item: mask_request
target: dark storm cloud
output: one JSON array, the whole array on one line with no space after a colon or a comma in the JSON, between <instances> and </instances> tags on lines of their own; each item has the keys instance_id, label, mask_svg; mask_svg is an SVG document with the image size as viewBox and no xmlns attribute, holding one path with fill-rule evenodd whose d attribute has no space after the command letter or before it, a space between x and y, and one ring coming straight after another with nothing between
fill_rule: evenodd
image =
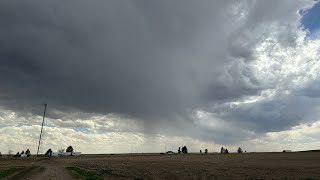
<instances>
[{"instance_id":1,"label":"dark storm cloud","mask_svg":"<svg viewBox=\"0 0 320 180\"><path fill-rule=\"evenodd\" d=\"M302 3L287 1L258 1L253 3L233 1L115 1L54 1L46 2L38 0L20 2L5 0L0 2L0 94L1 106L21 113L26 112L41 114L39 106L45 102L50 106L49 116L53 118L69 117L63 113L80 111L86 113L114 113L142 120L152 130L151 124L159 128L162 121L166 122L170 121L170 126L179 128L181 121L191 122L184 128L191 131L193 123L190 115L194 109L200 109L212 103L223 103L250 95L258 95L267 86L258 80L250 64L255 58L253 52L258 43L264 40L263 35L269 33L264 28L276 21L280 24L284 22L293 23L297 17L296 13ZM289 46L293 41L290 34L284 35L291 28L284 28L280 34L283 44ZM230 117L231 121L240 115L245 122L246 109ZM258 116L248 120L264 127ZM209 135L213 130L205 130ZM273 128L271 123L268 130ZM288 123L282 126L292 125ZM79 116L86 116L80 113Z\"/></svg>"},{"instance_id":2,"label":"dark storm cloud","mask_svg":"<svg viewBox=\"0 0 320 180\"><path fill-rule=\"evenodd\" d=\"M208 88L210 83L197 81L211 75L219 74L218 70L226 60L225 55L218 52L220 47L208 47L203 51L202 42L193 42L199 38L219 41L220 37L202 37L201 33L208 28L223 32L220 27L209 27L208 20L220 23L221 13L230 4L226 3L195 3L191 1L183 3L183 9L181 2L169 3L163 3L145 1L137 2L118 2L114 1L104 2L63 2L47 3L36 1L29 1L22 3L7 1L2 1L1 20L3 29L1 31L1 47L6 47L1 50L1 74L2 94L7 94L9 98L3 105L9 105L13 108L26 101L26 106L32 106L47 102L53 106L71 107L90 112L108 112L157 116L183 111L187 108L191 108L195 105L202 90ZM209 94L214 98L218 98L226 88L222 83L218 92L213 91ZM208 73L209 68L214 73ZM233 96L241 96L240 93ZM217 55L222 57L212 57Z\"/></svg>"},{"instance_id":3,"label":"dark storm cloud","mask_svg":"<svg viewBox=\"0 0 320 180\"><path fill-rule=\"evenodd\" d=\"M311 99L306 97L300 96L284 95L280 95L272 99L267 99L254 104L250 103L239 106L227 106L223 107L218 111L222 111L225 113L220 117L223 119L228 119L239 127L250 130L256 132L264 132L281 131L285 130L289 127L292 127L305 122L302 120L316 120L319 114L315 112L316 108L314 107L319 107L319 100L315 99Z\"/></svg>"}]
</instances>

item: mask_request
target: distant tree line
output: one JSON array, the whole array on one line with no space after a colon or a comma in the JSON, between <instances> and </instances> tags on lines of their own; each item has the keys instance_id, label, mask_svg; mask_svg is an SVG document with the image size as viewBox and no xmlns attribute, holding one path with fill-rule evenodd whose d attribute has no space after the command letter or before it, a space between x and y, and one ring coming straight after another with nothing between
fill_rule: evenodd
<instances>
[{"instance_id":1,"label":"distant tree line","mask_svg":"<svg viewBox=\"0 0 320 180\"><path fill-rule=\"evenodd\" d=\"M186 154L184 153L188 153L188 150L186 146L181 147L183 148L179 147L178 150L179 155L181 153ZM223 154L228 154L229 152L229 150L227 148L221 147L220 153ZM241 147L240 146L237 150L237 153L243 153L243 151ZM205 148L204 153L207 154L209 153L208 149L206 149ZM202 151L200 148L200 153L201 155Z\"/></svg>"},{"instance_id":2,"label":"distant tree line","mask_svg":"<svg viewBox=\"0 0 320 180\"><path fill-rule=\"evenodd\" d=\"M178 151L179 155L182 151L183 154L187 154L188 152L188 150L186 146L183 146L181 149L179 146Z\"/></svg>"},{"instance_id":3,"label":"distant tree line","mask_svg":"<svg viewBox=\"0 0 320 180\"><path fill-rule=\"evenodd\" d=\"M19 157L23 156L26 157L24 156L29 157L31 156L30 150L28 149L25 151L21 151L21 153L17 152L13 157ZM10 149L8 155L9 153L9 157L12 152Z\"/></svg>"}]
</instances>

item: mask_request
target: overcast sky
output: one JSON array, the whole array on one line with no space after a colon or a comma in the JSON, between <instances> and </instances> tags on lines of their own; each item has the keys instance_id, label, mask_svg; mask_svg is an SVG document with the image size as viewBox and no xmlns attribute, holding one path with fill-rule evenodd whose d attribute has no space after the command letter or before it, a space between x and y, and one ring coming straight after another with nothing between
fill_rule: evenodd
<instances>
[{"instance_id":1,"label":"overcast sky","mask_svg":"<svg viewBox=\"0 0 320 180\"><path fill-rule=\"evenodd\" d=\"M248 1L228 0L203 0L199 1L189 0L110 0L106 1L96 0L56 0L52 1L32 0L23 1L1 0L0 5L0 150L5 154L8 150L21 151L29 148L36 154L44 103L48 104L41 153L50 148L56 150L72 145L84 153L157 152L168 150L176 150L180 146L186 145L194 152L207 148L211 151L219 151L221 146L229 147L230 151L235 151L239 145L249 151L279 151L285 149L299 150L308 149L320 149L320 39L320 24L315 18L319 16L320 8L318 1L310 0L256 0Z\"/></svg>"}]
</instances>

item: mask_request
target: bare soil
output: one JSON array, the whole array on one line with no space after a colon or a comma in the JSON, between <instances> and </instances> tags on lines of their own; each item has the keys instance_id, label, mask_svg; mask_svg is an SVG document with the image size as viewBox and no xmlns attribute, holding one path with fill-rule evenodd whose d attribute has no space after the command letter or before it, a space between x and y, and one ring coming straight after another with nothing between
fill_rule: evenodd
<instances>
[{"instance_id":1,"label":"bare soil","mask_svg":"<svg viewBox=\"0 0 320 180\"><path fill-rule=\"evenodd\" d=\"M102 155L84 155L80 157L66 157L44 158L0 158L0 169L16 166L29 166L34 165L47 168L44 172L36 173L27 179L73 179L64 167L78 167L86 171L90 171L95 172L105 179L320 179L320 152L300 152L298 153L255 153L233 154L179 154L171 155L149 154L142 154Z\"/></svg>"}]
</instances>

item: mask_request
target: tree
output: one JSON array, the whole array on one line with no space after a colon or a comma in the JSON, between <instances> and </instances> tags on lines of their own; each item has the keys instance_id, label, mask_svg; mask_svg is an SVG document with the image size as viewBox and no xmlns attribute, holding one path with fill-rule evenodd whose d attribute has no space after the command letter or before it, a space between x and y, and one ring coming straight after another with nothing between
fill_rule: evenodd
<instances>
[{"instance_id":1,"label":"tree","mask_svg":"<svg viewBox=\"0 0 320 180\"><path fill-rule=\"evenodd\" d=\"M52 151L53 150L49 149L48 150L45 154L46 157L51 157L52 155Z\"/></svg>"},{"instance_id":2,"label":"tree","mask_svg":"<svg viewBox=\"0 0 320 180\"><path fill-rule=\"evenodd\" d=\"M10 157L13 152L13 150L9 150L8 153L8 154Z\"/></svg>"},{"instance_id":3,"label":"tree","mask_svg":"<svg viewBox=\"0 0 320 180\"><path fill-rule=\"evenodd\" d=\"M182 149L182 153L188 153L187 147L185 145Z\"/></svg>"},{"instance_id":4,"label":"tree","mask_svg":"<svg viewBox=\"0 0 320 180\"><path fill-rule=\"evenodd\" d=\"M25 152L25 153L27 156L27 157L31 156L30 150L28 148Z\"/></svg>"},{"instance_id":5,"label":"tree","mask_svg":"<svg viewBox=\"0 0 320 180\"><path fill-rule=\"evenodd\" d=\"M18 152L17 151L16 155L12 156L15 157L21 157L20 153Z\"/></svg>"},{"instance_id":6,"label":"tree","mask_svg":"<svg viewBox=\"0 0 320 180\"><path fill-rule=\"evenodd\" d=\"M73 152L73 148L74 147L70 146L66 149L66 152Z\"/></svg>"},{"instance_id":7,"label":"tree","mask_svg":"<svg viewBox=\"0 0 320 180\"><path fill-rule=\"evenodd\" d=\"M58 150L58 153L61 154L66 150L62 148Z\"/></svg>"},{"instance_id":8,"label":"tree","mask_svg":"<svg viewBox=\"0 0 320 180\"><path fill-rule=\"evenodd\" d=\"M238 149L238 153L242 153L243 152L240 146Z\"/></svg>"}]
</instances>

